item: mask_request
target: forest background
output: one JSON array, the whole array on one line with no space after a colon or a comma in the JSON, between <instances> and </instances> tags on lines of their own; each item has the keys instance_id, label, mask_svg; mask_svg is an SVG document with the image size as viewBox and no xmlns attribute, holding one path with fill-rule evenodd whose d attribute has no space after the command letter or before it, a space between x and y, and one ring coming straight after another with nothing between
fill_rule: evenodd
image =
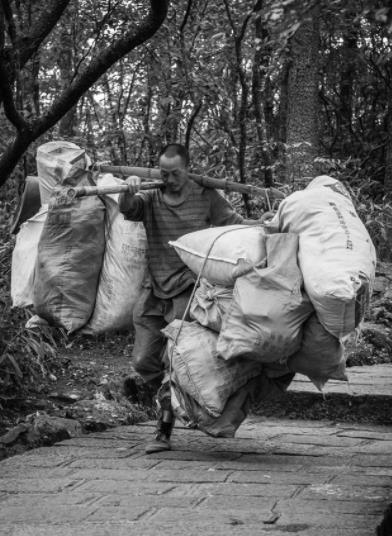
<instances>
[{"instance_id":1,"label":"forest background","mask_svg":"<svg viewBox=\"0 0 392 536\"><path fill-rule=\"evenodd\" d=\"M156 167L160 147L174 140L185 144L191 152L191 169L196 173L262 186L277 186L287 194L306 185L315 175L328 174L343 181L351 193L358 212L370 232L381 261L392 261L392 9L387 1L355 0L306 1L288 0L88 0L0 0L0 241L0 404L6 405L23 389L48 374L48 363L55 358L59 333L26 330L24 326L32 311L11 309L9 289L11 257L15 239L9 230L27 175L36 175L36 147L55 138L72 141L85 148L94 162ZM254 218L265 207L260 200L238 195L231 200L240 211Z\"/></svg>"}]
</instances>

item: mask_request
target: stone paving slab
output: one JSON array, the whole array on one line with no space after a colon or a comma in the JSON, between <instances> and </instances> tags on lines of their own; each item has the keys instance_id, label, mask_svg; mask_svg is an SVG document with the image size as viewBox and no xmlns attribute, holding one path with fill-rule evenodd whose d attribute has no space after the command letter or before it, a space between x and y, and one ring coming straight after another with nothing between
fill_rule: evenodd
<instances>
[{"instance_id":1,"label":"stone paving slab","mask_svg":"<svg viewBox=\"0 0 392 536\"><path fill-rule=\"evenodd\" d=\"M392 364L382 364L380 365L365 366L347 367L348 382L333 380L329 380L322 390L325 395L342 394L352 396L383 396L392 397ZM313 383L305 376L297 373L288 391L293 392L300 392L319 393L319 391Z\"/></svg>"},{"instance_id":2,"label":"stone paving slab","mask_svg":"<svg viewBox=\"0 0 392 536\"><path fill-rule=\"evenodd\" d=\"M321 422L270 419L254 416L246 420L234 439L214 439L194 430L176 427L173 438L174 450L147 456L144 452L144 444L153 432L153 423L122 427L64 441L51 447L44 447L0 461L0 536L151 536L183 536L258 535L281 536L293 533L303 536L364 536L374 535L386 509L392 500L392 427Z\"/></svg>"}]
</instances>

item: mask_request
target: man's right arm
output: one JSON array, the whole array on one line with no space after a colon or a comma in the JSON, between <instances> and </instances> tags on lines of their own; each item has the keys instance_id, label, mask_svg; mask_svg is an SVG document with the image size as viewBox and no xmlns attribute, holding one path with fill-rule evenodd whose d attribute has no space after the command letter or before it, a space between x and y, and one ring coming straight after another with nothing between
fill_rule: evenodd
<instances>
[{"instance_id":1,"label":"man's right arm","mask_svg":"<svg viewBox=\"0 0 392 536\"><path fill-rule=\"evenodd\" d=\"M144 214L144 203L142 197L136 195L140 189L140 185L141 181L139 177L132 176L127 178L125 182L128 184L128 191L120 194L118 202L120 212L124 214L125 219L136 221L142 221Z\"/></svg>"}]
</instances>

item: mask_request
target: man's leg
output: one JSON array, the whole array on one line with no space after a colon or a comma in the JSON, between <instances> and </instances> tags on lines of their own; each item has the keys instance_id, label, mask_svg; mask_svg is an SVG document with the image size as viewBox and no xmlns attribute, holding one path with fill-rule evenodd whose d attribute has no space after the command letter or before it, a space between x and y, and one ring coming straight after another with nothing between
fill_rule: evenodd
<instances>
[{"instance_id":1,"label":"man's leg","mask_svg":"<svg viewBox=\"0 0 392 536\"><path fill-rule=\"evenodd\" d=\"M175 423L175 419L171 404L170 383L169 381L164 381L158 391L157 397L158 413L157 425L155 435L152 441L148 442L145 448L146 454L149 454L171 449L171 445L170 440L172 431Z\"/></svg>"},{"instance_id":2,"label":"man's leg","mask_svg":"<svg viewBox=\"0 0 392 536\"><path fill-rule=\"evenodd\" d=\"M155 297L150 289L145 289L140 297L133 316L135 332L135 340L132 355L133 368L142 379L157 395L157 425L153 440L146 445L146 452L150 453L170 449L170 437L174 422L170 401L170 387L169 382L161 386L164 375L163 355L165 351L166 340L161 331L167 324L164 315L167 308L167 301Z\"/></svg>"},{"instance_id":3,"label":"man's leg","mask_svg":"<svg viewBox=\"0 0 392 536\"><path fill-rule=\"evenodd\" d=\"M175 418L171 403L170 378L168 371L169 367L169 359L166 349L161 358L162 364L166 370L165 376L157 395L158 415L157 431L154 440L148 443L145 450L147 454L171 449L170 438L175 422ZM169 300L162 300L165 306L164 319L166 324L175 319L182 319L192 292L192 288L188 288L185 292Z\"/></svg>"}]
</instances>

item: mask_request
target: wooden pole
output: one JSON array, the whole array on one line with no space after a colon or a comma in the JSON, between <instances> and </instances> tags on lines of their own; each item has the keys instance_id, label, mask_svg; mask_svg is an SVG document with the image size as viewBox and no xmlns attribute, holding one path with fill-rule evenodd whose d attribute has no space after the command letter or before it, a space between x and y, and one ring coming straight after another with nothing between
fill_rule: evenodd
<instances>
[{"instance_id":1,"label":"wooden pole","mask_svg":"<svg viewBox=\"0 0 392 536\"><path fill-rule=\"evenodd\" d=\"M268 200L270 195L275 199L283 199L285 196L281 191L275 188L263 188L251 185L239 183L228 179L218 179L192 173L189 173L189 178L198 184L205 187L220 189L231 192L236 192L248 194L254 196L261 196ZM97 164L93 169L106 173L110 173L125 176L135 175L147 179L161 179L160 170L157 168L136 167L126 166L121 166L101 165Z\"/></svg>"},{"instance_id":2,"label":"wooden pole","mask_svg":"<svg viewBox=\"0 0 392 536\"><path fill-rule=\"evenodd\" d=\"M65 194L68 199L72 199L77 197L99 195L113 194L127 192L128 190L128 185L124 183L125 184L118 184L107 186L90 186L74 187L65 189ZM146 190L155 189L163 186L163 181L156 181L152 182L141 183L140 190Z\"/></svg>"}]
</instances>

